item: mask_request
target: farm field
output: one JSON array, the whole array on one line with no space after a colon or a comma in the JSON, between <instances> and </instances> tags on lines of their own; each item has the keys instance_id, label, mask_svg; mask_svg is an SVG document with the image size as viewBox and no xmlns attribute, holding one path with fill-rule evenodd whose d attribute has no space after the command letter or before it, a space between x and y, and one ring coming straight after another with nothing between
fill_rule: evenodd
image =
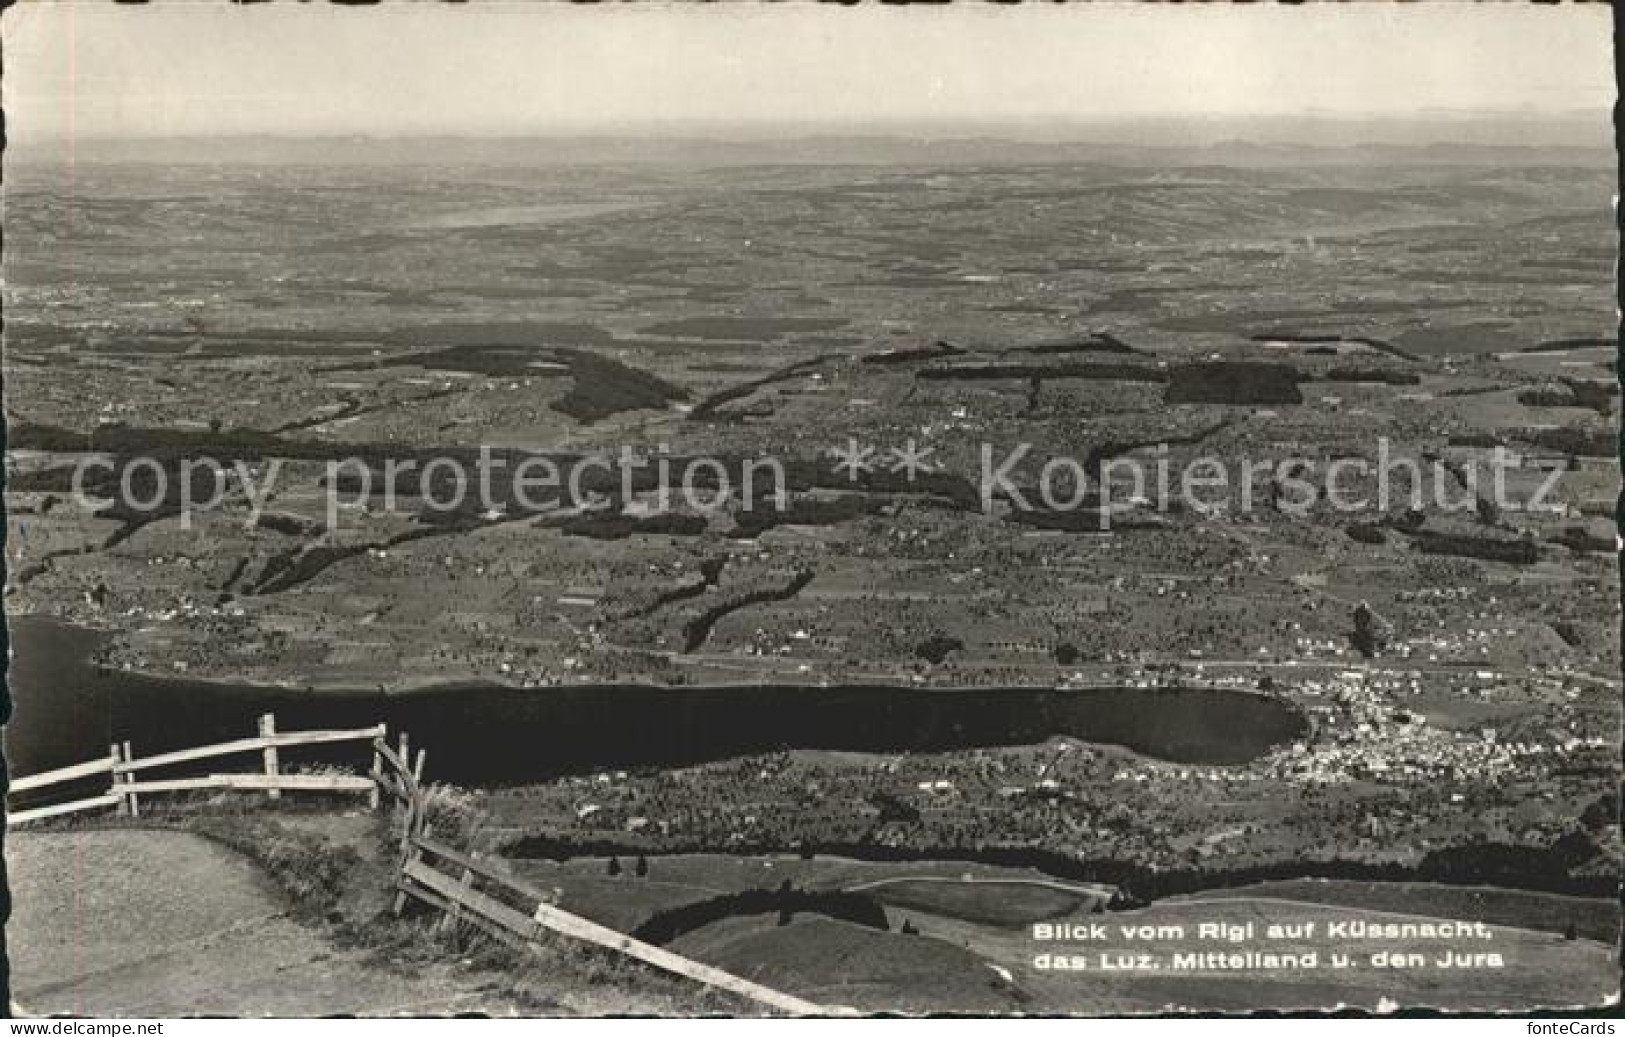
<instances>
[{"instance_id":1,"label":"farm field","mask_svg":"<svg viewBox=\"0 0 1625 1037\"><path fill-rule=\"evenodd\" d=\"M513 862L518 873L537 887L559 891L559 907L628 931L647 925L656 914L749 891L774 891L787 882L793 890L815 893L850 893L887 906L921 904L930 907L946 902L965 915L1036 920L1110 898L1113 889L1105 885L1060 881L1033 869L1003 868L969 862L929 861L882 863L819 856L674 854L647 859L647 875L634 875L635 859L617 860L623 871L615 876L606 875L608 858L576 858L564 861L525 859Z\"/></svg>"}]
</instances>

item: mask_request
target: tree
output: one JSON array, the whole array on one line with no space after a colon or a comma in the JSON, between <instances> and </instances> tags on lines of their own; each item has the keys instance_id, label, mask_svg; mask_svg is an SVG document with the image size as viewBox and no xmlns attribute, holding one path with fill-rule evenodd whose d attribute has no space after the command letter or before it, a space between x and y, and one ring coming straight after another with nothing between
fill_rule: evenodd
<instances>
[{"instance_id":1,"label":"tree","mask_svg":"<svg viewBox=\"0 0 1625 1037\"><path fill-rule=\"evenodd\" d=\"M607 867L607 874L612 877L619 876L622 872L622 866L617 857L612 856L609 861Z\"/></svg>"},{"instance_id":2,"label":"tree","mask_svg":"<svg viewBox=\"0 0 1625 1037\"><path fill-rule=\"evenodd\" d=\"M1353 617L1354 628L1351 638L1352 645L1364 656L1369 658L1377 654L1381 647L1382 638L1379 626L1380 621L1365 602L1361 602L1354 610Z\"/></svg>"},{"instance_id":3,"label":"tree","mask_svg":"<svg viewBox=\"0 0 1625 1037\"><path fill-rule=\"evenodd\" d=\"M649 870L649 864L646 857L640 853L637 858L634 870L637 877L647 877Z\"/></svg>"}]
</instances>

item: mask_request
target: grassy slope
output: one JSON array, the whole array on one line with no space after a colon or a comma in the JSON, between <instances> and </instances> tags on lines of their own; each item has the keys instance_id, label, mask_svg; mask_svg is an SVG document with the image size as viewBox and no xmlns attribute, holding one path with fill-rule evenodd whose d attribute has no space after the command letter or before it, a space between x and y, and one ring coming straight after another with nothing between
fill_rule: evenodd
<instances>
[{"instance_id":1,"label":"grassy slope","mask_svg":"<svg viewBox=\"0 0 1625 1037\"><path fill-rule=\"evenodd\" d=\"M843 1005L864 1011L911 1013L948 1012L997 1014L1022 1011L1026 1006L1021 994L973 953L949 942L920 936L886 933L826 918L799 916L783 927L772 914L728 919L681 937L672 946L677 952L694 956L751 979L828 1004Z\"/></svg>"}]
</instances>

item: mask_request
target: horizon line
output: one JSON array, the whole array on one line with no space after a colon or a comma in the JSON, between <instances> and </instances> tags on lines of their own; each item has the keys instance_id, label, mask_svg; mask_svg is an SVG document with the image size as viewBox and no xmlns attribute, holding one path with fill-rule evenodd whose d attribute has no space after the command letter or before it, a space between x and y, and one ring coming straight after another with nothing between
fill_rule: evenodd
<instances>
[{"instance_id":1,"label":"horizon line","mask_svg":"<svg viewBox=\"0 0 1625 1037\"><path fill-rule=\"evenodd\" d=\"M976 120L841 123L711 122L705 121L589 127L562 126L515 129L332 130L320 132L271 129L213 133L121 134L25 134L15 122L8 128L11 148L26 144L63 143L141 143L273 140L316 142L404 142L451 139L474 141L513 142L556 140L680 142L685 141L756 143L835 138L882 140L936 139L949 140L987 140L1037 144L1108 143L1153 146L1151 142L1127 140L1104 141L1080 135L1083 131L1126 128L1137 125L1209 122L1217 125L1272 122L1325 123L1355 122L1379 124L1467 123L1498 119L1517 122L1587 121L1602 117L1612 130L1612 113L1609 107L1544 112L1493 110L1457 110L1411 114L1390 113L1152 114L1073 119L1031 117L984 124ZM1552 146L1509 142L1506 146Z\"/></svg>"}]
</instances>

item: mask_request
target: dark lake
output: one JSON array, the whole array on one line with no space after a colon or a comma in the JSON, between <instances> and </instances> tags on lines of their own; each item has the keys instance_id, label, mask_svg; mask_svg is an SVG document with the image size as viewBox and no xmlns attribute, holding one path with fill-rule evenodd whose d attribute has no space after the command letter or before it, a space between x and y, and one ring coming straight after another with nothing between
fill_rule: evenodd
<instances>
[{"instance_id":1,"label":"dark lake","mask_svg":"<svg viewBox=\"0 0 1625 1037\"><path fill-rule=\"evenodd\" d=\"M608 767L674 766L763 752L799 748L894 753L1042 743L1055 735L1119 745L1151 757L1195 764L1241 764L1306 731L1303 715L1281 700L1256 694L1200 688L1059 690L1023 688L948 690L880 686L655 688L632 686L513 689L484 685L455 685L391 696L373 690L317 693L271 687L140 676L97 668L89 661L104 635L45 619L11 619L14 714L4 739L14 776L104 756L112 741L129 741L138 755L250 736L258 714L275 711L279 730L367 726L383 721L427 750L430 779L472 785L513 784ZM355 746L333 750L360 764L368 756ZM288 763L322 759L311 750L300 750Z\"/></svg>"}]
</instances>

